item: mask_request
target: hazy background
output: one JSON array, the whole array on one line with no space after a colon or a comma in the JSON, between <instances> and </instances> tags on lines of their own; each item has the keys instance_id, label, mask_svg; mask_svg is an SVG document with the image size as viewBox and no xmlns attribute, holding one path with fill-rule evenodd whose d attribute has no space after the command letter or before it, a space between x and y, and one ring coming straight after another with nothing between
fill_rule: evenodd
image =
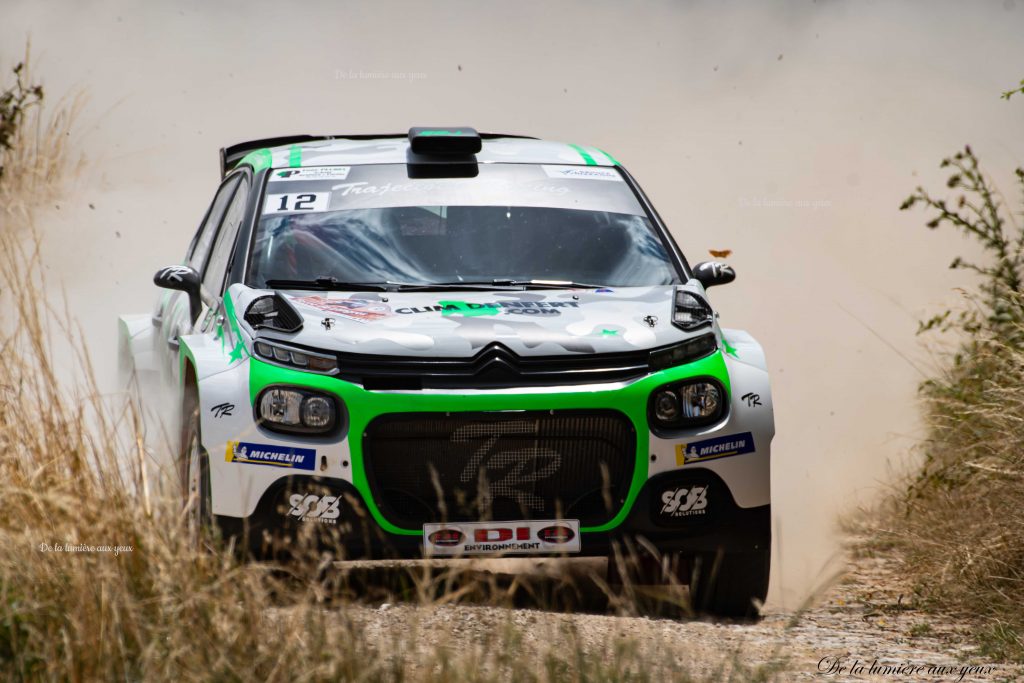
<instances>
[{"instance_id":1,"label":"hazy background","mask_svg":"<svg viewBox=\"0 0 1024 683\"><path fill-rule=\"evenodd\" d=\"M896 211L916 183L940 191L939 159L969 141L1005 191L1015 196L1009 172L1024 159L1024 102L998 99L1024 76L1024 2L732 3L519 2L357 3L184 2L140 8L128 2L52 2L4 0L0 13L0 67L6 75L31 35L35 67L51 98L80 89L90 98L78 129L86 161L70 196L42 213L50 286L63 285L107 386L113 387L117 313L149 312L158 294L150 279L156 268L179 261L219 181L217 148L240 140L293 133L402 132L412 125L471 125L482 131L519 133L601 147L615 156L638 178L693 263L707 257L707 249L732 249L737 283L711 292L725 325L750 330L765 346L773 375L777 426L772 469L778 554L770 601L792 607L823 575L837 547L836 515L866 501L906 460L919 435L915 385L936 363L914 335L917 319L958 298L953 288L970 282L946 264L969 245L951 233L926 231L924 214Z\"/></svg>"}]
</instances>

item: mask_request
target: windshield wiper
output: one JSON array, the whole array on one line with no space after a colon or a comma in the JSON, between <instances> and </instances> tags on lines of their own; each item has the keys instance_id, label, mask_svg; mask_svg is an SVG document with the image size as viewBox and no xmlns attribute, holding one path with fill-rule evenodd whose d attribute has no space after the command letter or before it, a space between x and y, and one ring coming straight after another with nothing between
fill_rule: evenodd
<instances>
[{"instance_id":1,"label":"windshield wiper","mask_svg":"<svg viewBox=\"0 0 1024 683\"><path fill-rule=\"evenodd\" d=\"M299 289L329 291L389 291L395 286L389 283L346 282L327 276L321 276L311 280L293 279L271 279L266 281L266 287L280 289Z\"/></svg>"},{"instance_id":2,"label":"windshield wiper","mask_svg":"<svg viewBox=\"0 0 1024 683\"><path fill-rule=\"evenodd\" d=\"M472 291L476 290L487 291L507 291L511 290L520 291L526 288L522 285L503 282L477 281L457 281L455 282L425 283L421 284L406 283L404 284L390 283L396 287L398 291L421 291L444 290L463 290Z\"/></svg>"},{"instance_id":3,"label":"windshield wiper","mask_svg":"<svg viewBox=\"0 0 1024 683\"><path fill-rule=\"evenodd\" d=\"M460 281L433 283L401 283L389 281L379 283L365 282L345 282L331 276L321 276L311 280L293 279L272 279L265 281L268 288L317 290L322 291L424 291L443 290L520 291L528 289L596 289L602 286L589 284L555 280L533 280L495 279L488 281Z\"/></svg>"},{"instance_id":4,"label":"windshield wiper","mask_svg":"<svg viewBox=\"0 0 1024 683\"><path fill-rule=\"evenodd\" d=\"M499 285L520 286L530 289L599 289L604 287L604 285L599 285L569 281L533 279L529 280L499 279L495 279L492 283Z\"/></svg>"},{"instance_id":5,"label":"windshield wiper","mask_svg":"<svg viewBox=\"0 0 1024 683\"><path fill-rule=\"evenodd\" d=\"M388 283L395 285L399 291L461 290L521 291L528 289L598 289L604 286L569 281L532 279L528 280L521 280L502 278L497 278L487 281L460 281L417 284L406 284Z\"/></svg>"}]
</instances>

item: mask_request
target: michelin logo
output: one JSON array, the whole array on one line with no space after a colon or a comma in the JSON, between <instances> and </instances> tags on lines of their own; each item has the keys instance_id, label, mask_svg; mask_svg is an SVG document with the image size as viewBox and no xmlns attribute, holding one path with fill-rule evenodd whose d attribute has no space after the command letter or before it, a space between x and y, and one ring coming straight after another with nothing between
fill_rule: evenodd
<instances>
[{"instance_id":1,"label":"michelin logo","mask_svg":"<svg viewBox=\"0 0 1024 683\"><path fill-rule=\"evenodd\" d=\"M680 466L695 462L727 457L754 452L755 449L753 435L749 432L689 443L677 444L676 449L676 465Z\"/></svg>"},{"instance_id":2,"label":"michelin logo","mask_svg":"<svg viewBox=\"0 0 1024 683\"><path fill-rule=\"evenodd\" d=\"M234 441L228 441L226 449L225 461L314 471L316 462L316 451L312 449L280 446Z\"/></svg>"}]
</instances>

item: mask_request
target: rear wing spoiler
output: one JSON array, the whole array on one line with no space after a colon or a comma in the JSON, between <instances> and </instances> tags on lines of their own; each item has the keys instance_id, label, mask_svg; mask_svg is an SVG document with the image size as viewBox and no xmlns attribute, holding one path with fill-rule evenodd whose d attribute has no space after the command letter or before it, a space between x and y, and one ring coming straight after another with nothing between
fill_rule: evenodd
<instances>
[{"instance_id":1,"label":"rear wing spoiler","mask_svg":"<svg viewBox=\"0 0 1024 683\"><path fill-rule=\"evenodd\" d=\"M311 135L307 134L260 139L238 143L227 147L221 148L220 153L220 169L222 178L243 158L249 153L258 149L340 138L353 139L404 138L406 134L362 135Z\"/></svg>"},{"instance_id":2,"label":"rear wing spoiler","mask_svg":"<svg viewBox=\"0 0 1024 683\"><path fill-rule=\"evenodd\" d=\"M297 135L260 139L238 143L220 149L220 172L222 180L229 171L250 152L265 148L335 139L360 140L408 138L408 133L398 133L396 134L352 134L330 135ZM482 139L507 138L537 139L527 136L497 133L479 133Z\"/></svg>"}]
</instances>

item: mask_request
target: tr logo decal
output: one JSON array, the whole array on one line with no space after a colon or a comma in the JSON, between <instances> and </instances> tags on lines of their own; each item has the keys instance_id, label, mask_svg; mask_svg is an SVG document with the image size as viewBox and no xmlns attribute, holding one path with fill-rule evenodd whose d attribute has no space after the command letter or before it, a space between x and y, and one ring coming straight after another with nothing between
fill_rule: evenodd
<instances>
[{"instance_id":1,"label":"tr logo decal","mask_svg":"<svg viewBox=\"0 0 1024 683\"><path fill-rule=\"evenodd\" d=\"M535 446L494 452L494 448L501 437L511 435L528 435L537 433L537 424L533 421L524 420L514 422L471 424L461 427L453 432L451 439L453 443L464 443L484 438L483 443L468 460L460 476L460 482L469 483L476 479L481 493L486 489L485 505L497 497L513 499L522 506L537 510L544 509L544 500L532 491L532 484L550 477L560 469L562 459L560 453L551 449Z\"/></svg>"},{"instance_id":2,"label":"tr logo decal","mask_svg":"<svg viewBox=\"0 0 1024 683\"><path fill-rule=\"evenodd\" d=\"M182 275L189 272L189 268L185 266L171 266L164 268L161 272L161 277L169 279L175 282L182 282Z\"/></svg>"},{"instance_id":3,"label":"tr logo decal","mask_svg":"<svg viewBox=\"0 0 1024 683\"><path fill-rule=\"evenodd\" d=\"M214 406L210 409L216 419L226 416L231 416L235 406L234 404L225 402Z\"/></svg>"},{"instance_id":4,"label":"tr logo decal","mask_svg":"<svg viewBox=\"0 0 1024 683\"><path fill-rule=\"evenodd\" d=\"M741 400L746 401L748 407L753 407L762 405L759 394L749 392L741 396Z\"/></svg>"}]
</instances>

